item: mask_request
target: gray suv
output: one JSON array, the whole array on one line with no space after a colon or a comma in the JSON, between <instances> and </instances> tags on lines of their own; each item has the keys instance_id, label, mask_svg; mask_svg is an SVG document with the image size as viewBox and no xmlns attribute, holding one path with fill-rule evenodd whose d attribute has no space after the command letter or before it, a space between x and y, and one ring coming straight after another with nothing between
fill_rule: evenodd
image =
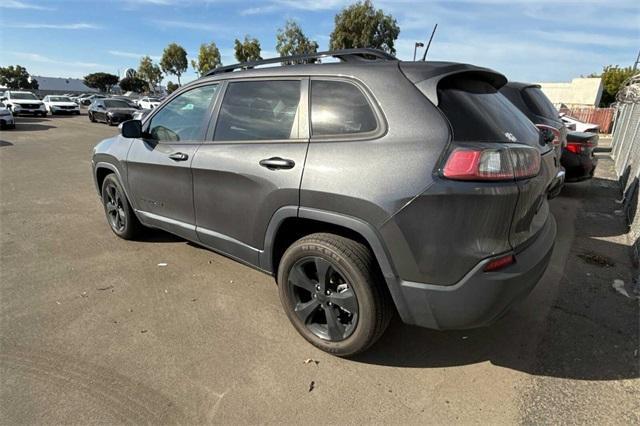
<instances>
[{"instance_id":1,"label":"gray suv","mask_svg":"<svg viewBox=\"0 0 640 426\"><path fill-rule=\"evenodd\" d=\"M381 336L396 310L404 323L437 329L460 329L484 326L501 317L515 301L525 297L537 283L549 263L557 228L548 206L547 193L556 183L557 157L535 126L497 90L507 82L504 76L492 70L458 63L400 61L384 52L368 49L352 49L221 67L176 91L142 121L132 120L121 124L121 134L97 144L92 159L93 176L113 233L128 240L137 237L144 227L160 228L275 276L285 313L301 335L320 349L344 357L366 350ZM293 63L289 66L257 67L275 63ZM317 62L331 56L339 62Z\"/></svg>"}]
</instances>

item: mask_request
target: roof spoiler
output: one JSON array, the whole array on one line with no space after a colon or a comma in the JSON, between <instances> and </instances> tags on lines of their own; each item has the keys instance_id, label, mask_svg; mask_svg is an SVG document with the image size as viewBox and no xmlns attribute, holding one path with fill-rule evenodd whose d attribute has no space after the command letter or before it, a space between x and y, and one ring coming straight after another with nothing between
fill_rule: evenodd
<instances>
[{"instance_id":1,"label":"roof spoiler","mask_svg":"<svg viewBox=\"0 0 640 426\"><path fill-rule=\"evenodd\" d=\"M479 67L467 64L434 62L416 62L410 63L404 62L400 62L400 68L408 79L418 87L421 91L434 105L438 106L438 98L437 91L439 83L446 78L453 76L462 75L487 82L498 90L508 82L507 78L502 74L488 68Z\"/></svg>"}]
</instances>

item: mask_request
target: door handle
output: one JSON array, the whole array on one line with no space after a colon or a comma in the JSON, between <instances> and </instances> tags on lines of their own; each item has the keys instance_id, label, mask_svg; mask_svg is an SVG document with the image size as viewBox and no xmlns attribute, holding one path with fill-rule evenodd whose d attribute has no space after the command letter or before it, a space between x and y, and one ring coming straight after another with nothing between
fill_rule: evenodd
<instances>
[{"instance_id":1,"label":"door handle","mask_svg":"<svg viewBox=\"0 0 640 426\"><path fill-rule=\"evenodd\" d=\"M268 159L264 159L259 162L260 165L269 169L269 170L284 169L291 169L295 166L295 162L293 160L280 158L281 157L273 157Z\"/></svg>"},{"instance_id":2,"label":"door handle","mask_svg":"<svg viewBox=\"0 0 640 426\"><path fill-rule=\"evenodd\" d=\"M177 153L170 154L169 157L171 159L175 161L185 161L189 158L187 154L179 152L175 152Z\"/></svg>"}]
</instances>

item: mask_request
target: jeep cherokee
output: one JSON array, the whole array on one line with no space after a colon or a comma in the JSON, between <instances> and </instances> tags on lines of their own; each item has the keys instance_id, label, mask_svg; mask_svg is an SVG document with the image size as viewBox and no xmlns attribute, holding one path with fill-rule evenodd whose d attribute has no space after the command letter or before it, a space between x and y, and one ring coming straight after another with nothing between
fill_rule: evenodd
<instances>
[{"instance_id":1,"label":"jeep cherokee","mask_svg":"<svg viewBox=\"0 0 640 426\"><path fill-rule=\"evenodd\" d=\"M437 329L459 329L485 326L503 315L513 303L529 294L549 264L557 227L548 207L547 193L557 182L557 153L534 125L498 91L507 79L495 71L466 64L435 62L404 62L378 50L352 49L220 67L175 92L143 119L123 122L120 134L95 146L92 163L93 175L111 230L120 237L131 240L145 227L160 228L275 276L284 310L297 331L312 344L335 355L348 356L365 350L381 336L395 310L405 323ZM339 62L317 63L319 58L335 57ZM297 65L260 67L283 62Z\"/></svg>"}]
</instances>

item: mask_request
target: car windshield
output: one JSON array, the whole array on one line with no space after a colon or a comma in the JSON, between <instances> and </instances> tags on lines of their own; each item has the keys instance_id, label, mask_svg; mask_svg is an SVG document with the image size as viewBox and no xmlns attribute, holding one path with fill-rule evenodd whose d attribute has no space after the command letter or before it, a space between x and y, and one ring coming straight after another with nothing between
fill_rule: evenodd
<instances>
[{"instance_id":1,"label":"car windshield","mask_svg":"<svg viewBox=\"0 0 640 426\"><path fill-rule=\"evenodd\" d=\"M59 96L49 97L49 101L54 102L71 102L71 100L67 97Z\"/></svg>"},{"instance_id":2,"label":"car windshield","mask_svg":"<svg viewBox=\"0 0 640 426\"><path fill-rule=\"evenodd\" d=\"M534 113L545 118L557 120L559 116L558 112L554 106L540 88L534 87L529 87L524 90L526 95L524 97L525 101Z\"/></svg>"},{"instance_id":3,"label":"car windshield","mask_svg":"<svg viewBox=\"0 0 640 426\"><path fill-rule=\"evenodd\" d=\"M104 103L107 108L128 108L129 106L125 101L119 100L105 100Z\"/></svg>"},{"instance_id":4,"label":"car windshield","mask_svg":"<svg viewBox=\"0 0 640 426\"><path fill-rule=\"evenodd\" d=\"M23 93L17 92L19 93L13 92L15 93L11 93L11 98L14 99L34 100L38 100L38 99L34 94L30 93Z\"/></svg>"}]
</instances>

